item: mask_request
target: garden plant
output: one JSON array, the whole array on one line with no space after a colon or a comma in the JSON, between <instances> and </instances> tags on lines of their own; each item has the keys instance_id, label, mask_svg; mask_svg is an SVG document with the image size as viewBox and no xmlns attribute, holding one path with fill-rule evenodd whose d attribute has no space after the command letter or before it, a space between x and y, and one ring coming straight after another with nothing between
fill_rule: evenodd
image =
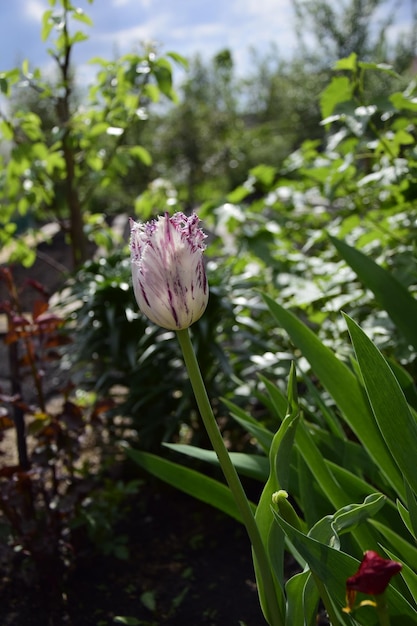
<instances>
[{"instance_id":1,"label":"garden plant","mask_svg":"<svg viewBox=\"0 0 417 626\"><path fill-rule=\"evenodd\" d=\"M391 355L389 362L351 316L339 314L347 328L354 351L347 364L309 327L314 317L306 324L271 297L272 289L261 295L269 313L308 362L317 384L308 386L313 395L313 405L299 406L295 368L290 369L287 397L272 380L263 376L263 403L277 425L273 431L225 398L224 403L234 417L252 434L264 456L225 453L216 434L210 434L214 452L172 443L169 449L222 465L229 487L168 460L135 450L129 454L142 466L172 484L240 519L246 526L252 542L260 599L266 621L271 624L314 624L319 601L323 602L332 624L412 624L416 621L415 550L416 477L413 456L417 436L415 390L411 375ZM374 214L394 226L401 218L412 219L416 208L408 190L413 185L414 125L408 117L415 105L406 103L412 92L392 95L388 100L391 128L380 129L376 124L376 107L361 103L363 74L368 70L390 72L388 68L358 62L355 55L338 63L336 69L348 70L348 75L336 77L321 99L327 125L336 122L347 125L329 137L330 151L321 156L310 146L313 164L306 171L307 185L311 176L318 185L307 190L316 194L311 220L320 222L324 203L331 202L341 204L329 231L346 233L349 222L351 240L359 232L363 242L382 244L377 231L384 233L384 223L374 224ZM313 244L332 247L381 303L404 343L412 372L416 346L415 325L417 302L401 281L357 249L338 238L319 230ZM155 287L147 289L147 246L156 254L162 229L159 224L146 226L149 240L136 248L134 229L132 237L133 280L139 305L154 322L166 326L164 318L150 314L151 309L182 307L170 294L192 293L198 276L191 280L182 266L184 249L194 249L184 232L176 253L164 242L157 272L148 274L160 287L160 299L152 300ZM211 433L209 403L204 394L188 338L184 338L182 326L195 320L192 316L177 324L176 317L168 327L176 329L205 426ZM244 475L255 475L266 485L258 503L252 505L243 498L227 459ZM259 170L253 175L273 181L266 202L272 208L282 194L287 200L300 186L277 182L269 169ZM267 250L253 244L254 233L259 236L257 221L248 236L248 248L270 257L269 269L281 261L273 258L275 243L283 234L270 235ZM282 557L288 549L300 566L300 574L286 580ZM249 225L242 212L224 207L230 214L231 230L238 223L246 233ZM351 212L353 201L372 205L364 217L344 215ZM262 219L265 201L252 203L262 229L271 229L271 222ZM405 238L394 263L413 252L413 242ZM381 580L381 586L359 582L370 561L371 580ZM352 157L366 148L367 169ZM366 219L372 224L375 232L366 234ZM249 185L239 192L241 200L250 190ZM319 267L323 281L333 279ZM345 151L344 141L350 146L351 158ZM371 598L356 597L356 592L368 594ZM395 226L385 236L395 237ZM140 283L136 269L146 278ZM291 273L285 277L291 287ZM391 583L391 576L400 573Z\"/></svg>"},{"instance_id":2,"label":"garden plant","mask_svg":"<svg viewBox=\"0 0 417 626\"><path fill-rule=\"evenodd\" d=\"M131 503L141 501L145 480L154 487L152 475L242 523L250 539L259 605L259 622L275 626L311 626L319 620L333 626L410 626L417 622L417 424L417 357L416 166L417 93L415 76L348 50L329 73L317 72L317 82L325 84L307 126L322 114L309 139L292 127L286 141L273 135L280 152L255 165L239 134L255 139L266 130L246 127L248 115L239 116L231 55L224 51L216 57L213 70L222 107L213 154L198 150L188 134L183 136L185 152L176 171L169 171L176 153L152 163L152 151L161 151L163 127L160 111L152 121L152 106L163 98L175 103L171 64L188 65L178 54L159 55L152 46L115 60L94 59L100 70L88 94L78 94L71 68L72 49L88 36L73 27L92 25L86 14L66 0L50 0L42 22L42 38L50 43L58 78L54 87L26 62L20 68L0 73L0 89L13 105L0 118L0 132L10 145L0 173L1 245L10 256L1 268L3 335L10 382L0 389L1 448L10 452L10 433L16 434L16 447L0 469L1 530L14 572L49 591L51 623L59 624L65 611L67 581L85 556L95 552L134 564L123 528ZM37 253L27 236L19 236L26 219L36 227L52 220L66 235L72 258L53 299L41 282L16 280L19 260L29 269ZM167 111L165 124L201 121L208 113L204 89L198 94L198 76L204 84L201 64L183 90L190 99ZM34 90L44 109L12 100L22 84ZM139 616L111 615L112 623L141 624ZM295 86L302 78L282 72L277 83ZM123 216L126 238L114 233L113 219ZM193 117L190 102L206 104ZM301 102L293 120L309 107ZM171 147L176 128L165 139Z\"/></svg>"}]
</instances>

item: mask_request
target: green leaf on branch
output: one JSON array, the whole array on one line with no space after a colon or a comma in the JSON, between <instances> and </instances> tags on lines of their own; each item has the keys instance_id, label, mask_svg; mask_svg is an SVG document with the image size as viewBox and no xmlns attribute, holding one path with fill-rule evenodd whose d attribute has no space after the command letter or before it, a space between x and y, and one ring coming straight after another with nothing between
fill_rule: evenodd
<instances>
[{"instance_id":1,"label":"green leaf on branch","mask_svg":"<svg viewBox=\"0 0 417 626\"><path fill-rule=\"evenodd\" d=\"M389 99L396 109L401 110L407 110L415 112L417 111L417 102L415 98L408 97L408 96L402 93L393 93Z\"/></svg>"},{"instance_id":2,"label":"green leaf on branch","mask_svg":"<svg viewBox=\"0 0 417 626\"><path fill-rule=\"evenodd\" d=\"M333 70L339 70L356 71L358 66L357 61L357 54L353 52L348 57L338 60L335 64Z\"/></svg>"},{"instance_id":3,"label":"green leaf on branch","mask_svg":"<svg viewBox=\"0 0 417 626\"><path fill-rule=\"evenodd\" d=\"M380 72L385 73L397 79L401 76L394 70L392 66L388 64L382 63L369 62L359 61L357 66L361 69L366 70L374 70Z\"/></svg>"},{"instance_id":4,"label":"green leaf on branch","mask_svg":"<svg viewBox=\"0 0 417 626\"><path fill-rule=\"evenodd\" d=\"M353 95L354 86L348 78L344 76L339 76L332 79L331 83L324 90L321 95L320 100L321 111L323 118L327 118L334 112L337 105L351 100Z\"/></svg>"},{"instance_id":5,"label":"green leaf on branch","mask_svg":"<svg viewBox=\"0 0 417 626\"><path fill-rule=\"evenodd\" d=\"M79 43L88 40L88 35L87 35L81 31L76 31L69 39L69 44L72 45L76 43Z\"/></svg>"},{"instance_id":6,"label":"green leaf on branch","mask_svg":"<svg viewBox=\"0 0 417 626\"><path fill-rule=\"evenodd\" d=\"M54 24L51 18L52 18L53 11L51 10L50 10L43 12L42 21L41 38L43 42L47 40L49 36Z\"/></svg>"},{"instance_id":7,"label":"green leaf on branch","mask_svg":"<svg viewBox=\"0 0 417 626\"><path fill-rule=\"evenodd\" d=\"M172 79L172 73L171 69L170 64L163 59L159 59L153 67L153 72L157 82L158 86L162 93L171 99L173 98Z\"/></svg>"},{"instance_id":8,"label":"green leaf on branch","mask_svg":"<svg viewBox=\"0 0 417 626\"><path fill-rule=\"evenodd\" d=\"M89 26L93 26L93 22L89 16L80 8L76 8L72 13L72 17L76 20L81 22Z\"/></svg>"},{"instance_id":9,"label":"green leaf on branch","mask_svg":"<svg viewBox=\"0 0 417 626\"><path fill-rule=\"evenodd\" d=\"M166 53L166 56L171 58L178 64L184 67L184 69L188 69L189 65L188 60L183 56L176 52L171 51Z\"/></svg>"},{"instance_id":10,"label":"green leaf on branch","mask_svg":"<svg viewBox=\"0 0 417 626\"><path fill-rule=\"evenodd\" d=\"M140 161L145 165L147 166L151 166L152 164L152 158L149 152L144 147L137 145L128 148L130 155L134 157Z\"/></svg>"}]
</instances>

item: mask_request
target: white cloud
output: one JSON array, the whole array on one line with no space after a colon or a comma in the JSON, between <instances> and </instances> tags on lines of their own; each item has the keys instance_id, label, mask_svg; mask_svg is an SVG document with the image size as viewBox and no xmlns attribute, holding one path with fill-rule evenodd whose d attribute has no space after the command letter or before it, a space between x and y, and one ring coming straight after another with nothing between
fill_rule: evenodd
<instances>
[{"instance_id":1,"label":"white cloud","mask_svg":"<svg viewBox=\"0 0 417 626\"><path fill-rule=\"evenodd\" d=\"M112 0L112 5L116 7L118 7L125 6L130 4L135 5L136 9L138 5L144 8L148 8L152 5L152 0Z\"/></svg>"},{"instance_id":2,"label":"white cloud","mask_svg":"<svg viewBox=\"0 0 417 626\"><path fill-rule=\"evenodd\" d=\"M43 15L45 11L45 3L40 0L26 0L25 5L23 12L24 17L32 20L37 22L41 22Z\"/></svg>"},{"instance_id":3,"label":"white cloud","mask_svg":"<svg viewBox=\"0 0 417 626\"><path fill-rule=\"evenodd\" d=\"M97 41L117 46L122 51L126 51L139 43L157 40L158 41L164 42L165 34L169 28L167 22L170 16L164 15L156 16L138 25L136 24L127 28L121 28L117 30L111 30L110 32L92 33L92 37Z\"/></svg>"},{"instance_id":4,"label":"white cloud","mask_svg":"<svg viewBox=\"0 0 417 626\"><path fill-rule=\"evenodd\" d=\"M260 16L267 17L270 22L275 17L282 17L283 12L285 14L291 13L292 9L291 0L262 0L262 3L257 0L234 0L232 4L236 13L242 13L246 15L250 14L254 16Z\"/></svg>"}]
</instances>

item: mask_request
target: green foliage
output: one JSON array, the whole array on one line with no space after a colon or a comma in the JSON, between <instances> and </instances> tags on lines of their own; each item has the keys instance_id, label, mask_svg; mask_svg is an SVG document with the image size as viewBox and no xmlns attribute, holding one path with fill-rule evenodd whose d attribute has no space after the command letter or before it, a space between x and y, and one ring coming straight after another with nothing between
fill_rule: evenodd
<instances>
[{"instance_id":1,"label":"green foliage","mask_svg":"<svg viewBox=\"0 0 417 626\"><path fill-rule=\"evenodd\" d=\"M349 613L344 612L346 580L354 574L365 550L375 550L404 564L400 575L388 586L387 603L393 624L413 624L417 618L416 589L417 554L414 543L417 525L417 487L413 461L417 433L415 419L415 355L416 273L415 242L416 205L414 200L416 118L412 102L415 96L414 84L397 92L398 77L387 67L359 61L354 54L336 65L340 74L323 94L322 105L327 135L325 146L310 140L289 158L281 170L264 165L251 169L248 180L229 195L228 202L218 208L206 207L202 211L216 234L209 250L234 275L257 275L263 300L253 299L241 311L240 317L250 316L262 336L268 336L268 360L260 361L269 375L261 375L259 387L246 375L245 381L266 410L257 409L257 419L246 408L224 399L231 416L257 441L256 455L231 453L231 459L242 476L258 477L264 487L255 515L278 587L277 595L282 624L314 624L320 599L324 604L333 625L377 625L378 613L358 605ZM207 499L203 475L169 461L169 482L182 489L188 472L193 472L193 496ZM376 71L392 80L393 93L379 102L367 101L366 77ZM217 459L208 451L180 444L168 449L214 464ZM300 572L284 583L283 554L288 550L299 564ZM167 461L154 456L149 471L157 474ZM299 364L298 395L293 367L289 373L285 365L293 360ZM287 399L280 386L283 376L289 376ZM262 607L266 605L261 577L257 578ZM131 451L131 455L144 467L142 454ZM347 329L356 358L348 344Z\"/></svg>"},{"instance_id":2,"label":"green foliage","mask_svg":"<svg viewBox=\"0 0 417 626\"><path fill-rule=\"evenodd\" d=\"M187 378L178 364L180 353L174 334L149 325L148 321L139 313L131 285L131 267L127 251L123 248L100 260L87 262L68 284L64 295L77 327L76 340L66 356L74 366L76 380L104 395L114 393L119 403L115 411L129 417L143 449L156 450L162 441L170 441L178 437L180 432L187 432L192 442L201 442L202 433L198 416ZM211 394L215 397L231 394L235 387L235 380L254 368L250 360L250 346L255 339L255 329L247 319L237 320L242 304L234 303L243 292L238 284L231 297L227 293L226 276L214 266L209 270L210 300L203 320L193 328L193 336L202 371ZM214 409L221 414L221 403Z\"/></svg>"},{"instance_id":3,"label":"green foliage","mask_svg":"<svg viewBox=\"0 0 417 626\"><path fill-rule=\"evenodd\" d=\"M388 28L395 22L395 9L385 0L352 0L337 5L326 0L292 0L296 18L297 30L301 53L309 63L325 65L329 66L339 59L347 57L352 53L356 53L364 60L385 60L386 54L395 57L397 62L410 63L413 55L412 38L413 27L408 31L402 33L402 45L395 48L389 40L387 33ZM411 16L415 22L415 15Z\"/></svg>"},{"instance_id":4,"label":"green foliage","mask_svg":"<svg viewBox=\"0 0 417 626\"><path fill-rule=\"evenodd\" d=\"M184 492L205 502L214 506L228 515L242 522L241 516L230 491L226 486L215 480L191 469L182 466L152 454L133 449L129 449L128 454L130 458L147 471L168 483L182 490Z\"/></svg>"},{"instance_id":5,"label":"green foliage","mask_svg":"<svg viewBox=\"0 0 417 626\"><path fill-rule=\"evenodd\" d=\"M204 207L201 214L224 244L214 241L209 253L223 254L224 262L236 273L255 270L260 281L266 283L272 297L278 294L284 307L294 307L304 318L308 318L315 332L340 355L346 357L345 330L338 312L342 308L358 322L365 325L378 345L412 368L414 353L410 346L410 337L403 337L382 309L387 306L376 289L374 299L369 291L364 291L356 275L341 259L328 236L345 239L350 246L370 256L383 267L389 267L394 280L414 291L417 277L414 243L416 207L414 189L416 183L415 142L410 143L416 132L416 119L412 103L415 92L414 83L401 87L398 79L388 68L361 62L354 56L339 63L335 81L343 80L347 90L344 95L339 89L326 92L324 124L327 130L326 142L307 141L287 159L282 168L276 168L272 179L269 166L252 169L245 183L231 193L220 207ZM392 82L383 99L372 101L366 87L369 76L383 75ZM396 299L390 296L392 313ZM266 329L270 322L262 318ZM287 351L284 338L282 352ZM405 306L398 301L398 310Z\"/></svg>"},{"instance_id":6,"label":"green foliage","mask_svg":"<svg viewBox=\"0 0 417 626\"><path fill-rule=\"evenodd\" d=\"M56 84L50 85L44 80L39 70L31 70L27 61L18 69L0 73L0 90L11 99L23 85L35 96L26 103L20 95L12 106L10 116L2 115L0 129L3 139L10 142L8 153L2 157L2 172L0 178L0 198L3 208L1 218L4 225L22 215L32 215L38 220L51 219L58 222L67 230L72 244L74 265L79 266L87 257L85 222L98 213L113 213L128 201L132 204L138 190L138 167L146 171L153 161L150 153L139 141L140 129L148 117L148 108L162 97L174 99L171 61L164 57L158 57L153 49L144 49L142 54L130 53L112 62L102 59L93 59L100 69L84 103L77 101L71 62L74 46L88 37L82 30L69 31L77 25L91 26L91 20L84 12L64 0L61 0L43 14L41 39L50 43L49 53L55 64L57 72ZM26 250L11 245L11 259L22 261ZM5 246L13 241L13 233L2 228L0 243ZM129 188L123 179L134 172L136 185ZM179 55L171 54L170 58L177 63L186 63ZM92 239L97 231L90 230Z\"/></svg>"},{"instance_id":7,"label":"green foliage","mask_svg":"<svg viewBox=\"0 0 417 626\"><path fill-rule=\"evenodd\" d=\"M374 478L380 473L390 474L375 484L363 483L363 503L355 503L359 470L351 455L345 458L343 483L321 447L319 432L314 424L306 421L294 429L299 411L299 403L293 389L295 379L291 376L289 388L289 409L271 444L269 454L269 479L265 472L262 482L267 481L256 511L257 524L284 594L283 557L284 545L291 551L302 567L309 566L302 577L286 583L285 590L288 594L286 603L281 602L281 610L293 619L297 612L296 606L302 597L304 619L311 623L315 616L320 596L334 624L351 624L351 618L342 612L345 602L345 582L358 566L360 555L365 549L383 549L390 557L405 563L404 581L390 589L387 601L394 622L412 624L417 615L417 607L406 587L414 584L416 562L409 532L403 521L415 519L417 488L413 463L415 421L392 371L378 350L357 325L347 320L357 358L357 372L369 398L375 427L373 433L362 432L358 438L361 446L369 446L374 436L387 444L383 458L365 457L364 476L368 475L368 462L374 463L378 471L373 473ZM193 495L207 502L206 477L187 468L170 463L168 472L161 472L167 462L155 456L149 465L146 455L132 450L130 456L153 473L184 490L189 476L193 478ZM324 365L320 378L336 368L331 351L325 351L321 357L315 354L321 343L308 333L307 345L301 345L303 353L311 362L314 371L320 374L321 359ZM282 508L271 510L272 494L286 486L306 519L294 522L295 516L286 514ZM320 510L320 500L335 509L335 514L319 517L310 524L310 531L304 530L312 495L303 489L303 483L314 491L314 510ZM407 491L405 496L400 474L399 493L390 489L397 466L406 481ZM361 613L360 623L366 625L379 623L376 613ZM291 334L294 322L279 310L279 322ZM215 494L220 487L210 489L212 505L225 509ZM267 299L272 315L277 316L277 303ZM241 469L246 465L243 459L233 456ZM207 460L207 453L194 451L197 457ZM396 497L403 501L399 504L402 515L397 513ZM175 446L175 450L189 454L186 448ZM336 448L338 435L331 435ZM309 593L303 593L309 580ZM308 341L315 342L310 352ZM407 505L412 511L409 519ZM282 530L278 534L275 524Z\"/></svg>"},{"instance_id":8,"label":"green foliage","mask_svg":"<svg viewBox=\"0 0 417 626\"><path fill-rule=\"evenodd\" d=\"M331 81L322 65L282 64L273 55L258 63L256 75L237 81L230 51L222 51L206 66L196 58L183 87L179 106L152 117L152 107L166 99L177 102L173 87L171 62L187 65L175 52L159 58L152 48L114 60L92 59L98 68L97 78L81 107L68 60L90 22L88 15L63 0L51 0L42 22L42 39L48 42L60 76L53 87L24 61L22 68L0 73L0 91L15 104L0 121L0 133L11 149L1 157L0 198L3 207L0 245L16 240L18 217L55 218L64 226L69 221L76 265L85 259L85 236L108 251L107 257L83 263L64 294L75 342L65 350L65 365L74 368L77 386L99 398L113 397L90 410L104 437L96 439L108 452L133 443L142 450L127 449L130 458L156 476L238 519L243 519L224 483L154 453L163 441L165 452L217 465L217 456L203 447L207 444L174 336L149 325L138 312L131 287L128 255L107 227L105 217L131 206L142 220L161 212L201 204L199 212L211 232L207 254L210 300L206 315L192 328L194 344L216 417L232 451L230 457L242 477L259 480L264 488L254 513L274 578L282 623L295 626L315 623L319 600L323 602L334 625L376 624L376 613L361 608L351 616L343 612L346 579L353 574L365 549L376 549L403 563L402 575L391 584L387 597L394 624L412 624L416 619L417 561L417 487L413 462L416 445L416 260L417 112L415 84L369 54L366 25L350 33L348 56L337 61ZM127 558L125 538L112 538L125 496L136 493L137 483L92 482L94 498L85 497L87 467L83 469L69 508L77 513L72 529L84 529L101 552ZM30 434L43 443L32 457L48 471L56 467L55 448L67 470L65 488L76 483L73 465L85 423L83 409L74 402L60 416L50 415L42 405L30 421ZM316 20L342 45L335 11L325 3L309 3L321 8ZM41 337L36 309L33 324L20 319L19 339ZM349 27L379 2L352 3ZM284 566L284 552L290 552L301 570L287 581ZM22 83L34 90L39 107L15 96ZM34 257L22 241L15 241L14 254L30 264ZM267 600L258 563L254 562L261 601L267 615ZM2 474L1 488L10 489L10 478ZM325 85L319 99L308 96ZM2 398L18 410L19 401ZM24 473L15 481L22 489Z\"/></svg>"}]
</instances>

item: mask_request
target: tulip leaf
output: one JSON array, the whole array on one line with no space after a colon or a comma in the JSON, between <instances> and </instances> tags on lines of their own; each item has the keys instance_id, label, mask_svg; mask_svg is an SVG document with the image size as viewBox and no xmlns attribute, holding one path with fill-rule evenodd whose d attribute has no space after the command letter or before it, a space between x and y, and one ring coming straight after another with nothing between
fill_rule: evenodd
<instances>
[{"instance_id":1,"label":"tulip leaf","mask_svg":"<svg viewBox=\"0 0 417 626\"><path fill-rule=\"evenodd\" d=\"M375 516L380 509L385 504L386 498L383 494L375 493L366 497L363 503L359 504L352 504L342 508L334 514L332 525L335 531L339 535L347 532L351 532L355 527L365 521L367 518Z\"/></svg>"},{"instance_id":2,"label":"tulip leaf","mask_svg":"<svg viewBox=\"0 0 417 626\"><path fill-rule=\"evenodd\" d=\"M254 436L267 455L268 454L273 440L273 433L264 427L237 405L222 397L222 401L229 410L233 418L244 428L251 434Z\"/></svg>"},{"instance_id":3,"label":"tulip leaf","mask_svg":"<svg viewBox=\"0 0 417 626\"><path fill-rule=\"evenodd\" d=\"M262 381L265 386L274 409L275 414L281 422L285 418L288 402L284 394L277 386L262 375L259 375L259 379Z\"/></svg>"},{"instance_id":4,"label":"tulip leaf","mask_svg":"<svg viewBox=\"0 0 417 626\"><path fill-rule=\"evenodd\" d=\"M392 547L399 556L400 560L408 564L415 571L417 571L417 549L413 544L410 538L405 538L406 533L403 531L401 536L396 532L387 526L374 519L369 521L373 526L378 529L381 534L384 538Z\"/></svg>"},{"instance_id":5,"label":"tulip leaf","mask_svg":"<svg viewBox=\"0 0 417 626\"><path fill-rule=\"evenodd\" d=\"M326 516L317 522L309 532L309 536L328 545L339 548L340 541L339 540L340 535L350 532L353 533L357 527L369 518L372 518L381 508L385 502L385 497L381 494L371 494L365 498L364 502L357 504L352 504L345 506L340 509L332 516ZM362 551L369 549L377 549L377 545L375 540L369 532L366 537ZM360 532L367 529L359 527Z\"/></svg>"},{"instance_id":6,"label":"tulip leaf","mask_svg":"<svg viewBox=\"0 0 417 626\"><path fill-rule=\"evenodd\" d=\"M152 454L132 449L127 449L128 456L135 462L153 475L189 495L215 507L240 522L242 522L242 519L229 488L225 485L192 469L180 465ZM254 512L256 508L254 504L250 503Z\"/></svg>"},{"instance_id":7,"label":"tulip leaf","mask_svg":"<svg viewBox=\"0 0 417 626\"><path fill-rule=\"evenodd\" d=\"M373 292L379 304L388 314L394 323L408 341L417 349L417 300L413 298L406 288L391 274L361 252L347 245L344 241L331 237L329 238L340 254L358 276L361 281Z\"/></svg>"},{"instance_id":8,"label":"tulip leaf","mask_svg":"<svg viewBox=\"0 0 417 626\"><path fill-rule=\"evenodd\" d=\"M393 358L388 358L387 360L395 376L403 391L408 403L412 406L414 410L417 410L417 392L414 381L413 377Z\"/></svg>"},{"instance_id":9,"label":"tulip leaf","mask_svg":"<svg viewBox=\"0 0 417 626\"><path fill-rule=\"evenodd\" d=\"M328 595L332 597L335 604L336 618L335 623L339 625L351 623L348 616L344 617L342 611L344 604L346 579L354 573L358 566L359 562L349 555L330 547L326 544L299 531L285 521L277 512L273 511L275 521L280 526L296 549L306 561L312 573L325 587ZM329 522L328 527L331 531Z\"/></svg>"},{"instance_id":10,"label":"tulip leaf","mask_svg":"<svg viewBox=\"0 0 417 626\"><path fill-rule=\"evenodd\" d=\"M411 523L410 514L408 510L402 503L400 500L397 500L397 509L402 521L406 527L409 532L414 536L414 539L416 539L413 528Z\"/></svg>"},{"instance_id":11,"label":"tulip leaf","mask_svg":"<svg viewBox=\"0 0 417 626\"><path fill-rule=\"evenodd\" d=\"M347 504L346 496L324 460L323 456L315 444L305 424L300 424L296 437L297 446L306 464L312 473L316 482L320 487L323 492L336 509Z\"/></svg>"},{"instance_id":12,"label":"tulip leaf","mask_svg":"<svg viewBox=\"0 0 417 626\"><path fill-rule=\"evenodd\" d=\"M266 482L269 472L269 463L268 458L260 455L232 452L229 455L235 467L240 474L258 480L262 482ZM178 444L164 443L164 446L174 451L214 464L219 465L218 457L214 451L201 448L194 446L183 444Z\"/></svg>"},{"instance_id":13,"label":"tulip leaf","mask_svg":"<svg viewBox=\"0 0 417 626\"><path fill-rule=\"evenodd\" d=\"M319 601L319 595L312 579L311 573L307 570L293 576L288 581L285 587L286 591L287 603L286 619L285 626L314 626L317 622L317 609Z\"/></svg>"},{"instance_id":14,"label":"tulip leaf","mask_svg":"<svg viewBox=\"0 0 417 626\"><path fill-rule=\"evenodd\" d=\"M360 441L378 467L388 483L394 488L397 494L402 494L404 490L402 476L388 451L387 446L376 423L358 380L352 371L334 355L332 351L323 344L313 332L293 315L265 294L264 299L270 311L277 321L286 331L295 345L299 348L324 386L333 398L343 415L346 422Z\"/></svg>"},{"instance_id":15,"label":"tulip leaf","mask_svg":"<svg viewBox=\"0 0 417 626\"><path fill-rule=\"evenodd\" d=\"M411 535L412 533L417 541L417 500L415 495L412 491L408 483L406 481L406 496L411 527L412 528Z\"/></svg>"},{"instance_id":16,"label":"tulip leaf","mask_svg":"<svg viewBox=\"0 0 417 626\"><path fill-rule=\"evenodd\" d=\"M415 602L417 598L417 574L406 564L402 562L402 569L400 574L408 588ZM384 551L389 559L394 560L398 562L402 560L395 553L388 550L384 548Z\"/></svg>"},{"instance_id":17,"label":"tulip leaf","mask_svg":"<svg viewBox=\"0 0 417 626\"><path fill-rule=\"evenodd\" d=\"M345 315L346 320L369 400L377 424L391 454L405 479L409 484L413 492L417 494L417 475L414 455L417 448L417 424L412 414L399 384L386 360L378 349L354 321ZM402 488L399 493L403 492Z\"/></svg>"}]
</instances>

